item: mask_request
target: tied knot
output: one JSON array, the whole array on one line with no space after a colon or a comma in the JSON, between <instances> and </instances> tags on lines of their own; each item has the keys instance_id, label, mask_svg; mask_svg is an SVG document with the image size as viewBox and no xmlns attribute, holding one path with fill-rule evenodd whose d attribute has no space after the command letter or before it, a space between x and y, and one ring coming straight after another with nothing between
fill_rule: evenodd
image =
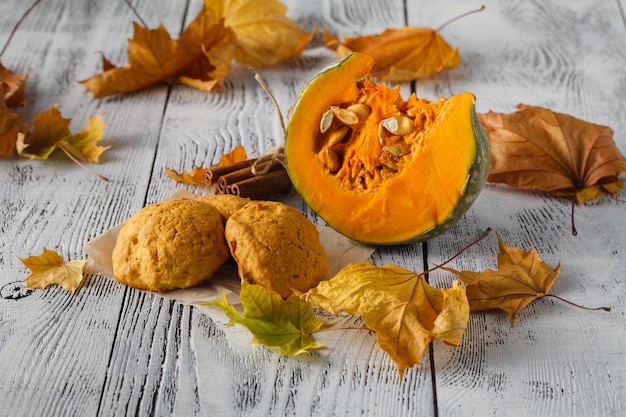
<instances>
[{"instance_id":1,"label":"tied knot","mask_svg":"<svg viewBox=\"0 0 626 417\"><path fill-rule=\"evenodd\" d=\"M270 149L258 158L253 164L251 168L252 175L263 175L268 173L272 167L276 164L280 164L285 169L285 162L284 145L280 145ZM270 161L266 164L264 163ZM263 164L262 166L259 164Z\"/></svg>"}]
</instances>

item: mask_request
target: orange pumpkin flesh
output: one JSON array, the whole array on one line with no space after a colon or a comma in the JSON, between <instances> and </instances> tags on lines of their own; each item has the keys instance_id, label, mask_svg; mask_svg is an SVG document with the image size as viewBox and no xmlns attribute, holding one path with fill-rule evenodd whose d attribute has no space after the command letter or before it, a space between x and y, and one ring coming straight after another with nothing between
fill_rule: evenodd
<instances>
[{"instance_id":1,"label":"orange pumpkin flesh","mask_svg":"<svg viewBox=\"0 0 626 417\"><path fill-rule=\"evenodd\" d=\"M353 53L319 74L303 90L289 120L285 144L287 169L294 186L311 208L331 226L346 236L358 241L375 244L393 244L425 240L444 232L462 217L482 188L490 167L490 153L487 139L475 115L473 94L465 93L435 102L420 99L413 95L406 101L400 96L399 87L392 89L383 84L378 85L366 78L374 62L366 55ZM346 123L335 116L327 131L320 133L320 121L332 106L346 108L356 103L364 104L370 112L349 126L342 140L330 139L334 131L345 130ZM397 126L408 120L411 125L403 131ZM391 131L380 126L397 117L391 124Z\"/></svg>"}]
</instances>

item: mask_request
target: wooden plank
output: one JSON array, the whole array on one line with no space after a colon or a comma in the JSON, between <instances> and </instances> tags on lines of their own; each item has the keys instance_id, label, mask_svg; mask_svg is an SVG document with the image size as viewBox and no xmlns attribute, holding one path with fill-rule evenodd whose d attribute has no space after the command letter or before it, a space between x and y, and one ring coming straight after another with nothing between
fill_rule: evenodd
<instances>
[{"instance_id":1,"label":"wooden plank","mask_svg":"<svg viewBox=\"0 0 626 417\"><path fill-rule=\"evenodd\" d=\"M19 289L28 273L17 257L40 253L45 245L50 248L60 244L66 259L83 259L82 244L124 218L143 205L161 123L160 119L166 98L166 89L158 88L121 99L94 100L77 82L100 71L99 56L94 52L101 50L114 61L124 64L131 19L126 8L111 2L49 1L40 3L23 22L2 58L3 64L19 73L33 69L27 88L27 107L19 111L29 123L37 112L43 112L57 102L63 115L72 119L72 129L79 130L85 123L88 116L103 113L107 125L104 144L113 146L102 158L104 163L94 168L111 180L105 182L86 172L62 156L55 155L44 161L21 158L1 158L0 199L3 216L0 237L2 272L0 285L9 289ZM91 277L75 297L58 288L32 292L29 297L18 299L0 298L0 366L3 415L97 415L111 350L126 289L98 277ZM138 4L147 17L176 28L182 21L182 12L168 2L150 2ZM2 7L2 39L7 36L30 2L3 2Z\"/></svg>"},{"instance_id":2,"label":"wooden plank","mask_svg":"<svg viewBox=\"0 0 626 417\"><path fill-rule=\"evenodd\" d=\"M432 392L428 365L412 369L400 382L395 365L376 347L375 339L369 332L347 331L327 335L326 340L333 349L301 358L286 358L262 348L251 349L247 331L225 327L192 309L130 291L129 304L138 306L132 314L123 314L113 354L101 410L142 412L158 414L179 413L230 415L344 415L353 413L411 415L417 410L426 415L432 414ZM282 142L282 132L274 109L247 66L234 65L221 93L208 95L188 88L174 87L168 103L148 201L153 202L166 197L179 188L162 174L162 168L189 169L194 165L206 166L240 143L257 155ZM390 2L347 3L327 2L316 5L289 1L289 16L293 18L310 18L343 35L358 33L365 21L374 32L403 23L402 4ZM322 47L321 40L317 40L303 56L275 67L259 70L286 114L307 80L333 60L333 54ZM384 263L404 258L421 259L421 253L418 247L381 250L373 260ZM140 342L153 347L151 357L137 347ZM302 202L301 208L314 222L320 222ZM182 187L202 194L205 190L195 187ZM344 322L351 325L361 322L347 317ZM191 15L199 8L196 4L189 8ZM139 391L137 385L146 387Z\"/></svg>"},{"instance_id":3,"label":"wooden plank","mask_svg":"<svg viewBox=\"0 0 626 417\"><path fill-rule=\"evenodd\" d=\"M607 198L576 208L578 236L572 236L570 224L570 203L538 192L519 191L500 185L488 185L464 219L447 234L428 243L429 261L436 264L444 261L490 226L495 230L492 237L471 249L451 264L453 268L478 271L496 267L497 237L527 250L534 245L547 263L554 266L561 261L561 276L554 285L553 293L588 306L612 306L612 313L579 310L553 299L538 300L520 313L513 328L504 312L473 313L461 348L455 351L444 350L435 343L438 407L441 415L472 416L499 415L620 415L624 412L625 368L622 360L626 331L623 321L626 262L623 257L626 233L622 203ZM459 45L464 64L459 68L418 84L418 91L427 96L448 95L468 90L476 94L478 111L513 112L517 103L539 105L615 128L615 138L622 151L626 148L626 132L620 111L624 105L624 54L625 46L623 11L616 2L575 1L534 4L526 2L506 3L488 1L484 12L456 22L441 32L454 45ZM443 16L450 17L467 9L467 2L458 1L429 7L408 6L412 24L438 26ZM449 285L452 275L438 271L430 275L432 280L442 286Z\"/></svg>"}]
</instances>

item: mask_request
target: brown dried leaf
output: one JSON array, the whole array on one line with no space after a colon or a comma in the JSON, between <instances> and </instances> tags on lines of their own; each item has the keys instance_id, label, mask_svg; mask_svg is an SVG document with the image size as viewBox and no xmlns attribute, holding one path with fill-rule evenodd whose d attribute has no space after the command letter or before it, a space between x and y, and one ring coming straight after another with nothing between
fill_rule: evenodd
<instances>
[{"instance_id":1,"label":"brown dried leaf","mask_svg":"<svg viewBox=\"0 0 626 417\"><path fill-rule=\"evenodd\" d=\"M543 262L535 248L528 252L516 247L510 246L499 240L498 271L488 269L480 273L469 271L459 271L449 268L445 269L458 275L460 280L467 284L466 290L470 308L473 311L493 309L499 308L509 313L512 327L517 313L533 301L546 295L549 291L560 272L560 264L553 268Z\"/></svg>"},{"instance_id":2,"label":"brown dried leaf","mask_svg":"<svg viewBox=\"0 0 626 417\"><path fill-rule=\"evenodd\" d=\"M376 35L353 37L346 37L342 42L337 36L328 34L324 28L324 43L327 48L335 50L337 58L345 56L352 52L360 52L371 56L376 60L371 75L382 81L402 82L431 76L437 73L454 68L462 63L457 49L453 48L433 29L406 26L398 29L387 29L383 33Z\"/></svg>"},{"instance_id":3,"label":"brown dried leaf","mask_svg":"<svg viewBox=\"0 0 626 417\"><path fill-rule=\"evenodd\" d=\"M204 91L213 91L220 88L229 69L234 50L232 43L234 35L231 30L225 28L222 21L216 21L207 9L203 8L186 29L178 40L173 40L162 24L156 29L147 29L134 22L134 37L128 43L128 64L124 67L116 67L103 57L104 72L81 82L97 99L115 94L135 91L157 83L174 81L195 87Z\"/></svg>"},{"instance_id":4,"label":"brown dried leaf","mask_svg":"<svg viewBox=\"0 0 626 417\"><path fill-rule=\"evenodd\" d=\"M519 111L508 114L489 112L478 116L489 138L493 157L492 169L488 178L490 182L505 183L515 187L554 192L558 195L575 197L579 204L604 193L616 193L623 185L617 177L626 170L626 160L617 147L613 139L613 131L608 127L588 122L569 115L554 112L546 108L518 104Z\"/></svg>"},{"instance_id":5,"label":"brown dried leaf","mask_svg":"<svg viewBox=\"0 0 626 417\"><path fill-rule=\"evenodd\" d=\"M0 156L13 156L15 152L15 148L17 137L22 119L21 115L12 112L7 106L4 99L0 98Z\"/></svg>"},{"instance_id":6,"label":"brown dried leaf","mask_svg":"<svg viewBox=\"0 0 626 417\"><path fill-rule=\"evenodd\" d=\"M31 71L29 71L23 74L17 74L5 67L0 62L0 91L5 102L8 107L23 107L25 104L25 93L26 83Z\"/></svg>"}]
</instances>

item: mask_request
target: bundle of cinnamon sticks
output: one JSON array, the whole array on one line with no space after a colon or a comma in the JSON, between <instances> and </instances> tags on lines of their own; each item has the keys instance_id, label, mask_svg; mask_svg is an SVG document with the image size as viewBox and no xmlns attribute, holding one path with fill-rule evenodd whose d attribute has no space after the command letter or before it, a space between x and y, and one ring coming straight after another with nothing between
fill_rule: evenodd
<instances>
[{"instance_id":1,"label":"bundle of cinnamon sticks","mask_svg":"<svg viewBox=\"0 0 626 417\"><path fill-rule=\"evenodd\" d=\"M259 161L253 169L253 167L258 158L251 158L246 160L223 166L215 165L206 168L205 179L207 183L217 186L216 192L220 194L232 194L253 199L267 199L273 196L290 191L292 184L285 169L281 164L271 160Z\"/></svg>"}]
</instances>

